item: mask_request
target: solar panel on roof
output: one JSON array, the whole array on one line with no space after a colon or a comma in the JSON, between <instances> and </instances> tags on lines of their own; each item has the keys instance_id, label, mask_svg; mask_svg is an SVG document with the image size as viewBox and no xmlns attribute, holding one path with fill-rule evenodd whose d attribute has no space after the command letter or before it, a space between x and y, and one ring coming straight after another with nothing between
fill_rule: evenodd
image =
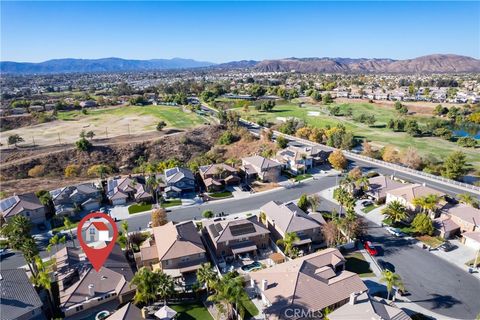
<instances>
[{"instance_id":1,"label":"solar panel on roof","mask_svg":"<svg viewBox=\"0 0 480 320\"><path fill-rule=\"evenodd\" d=\"M176 174L177 170L178 169L175 168L171 169L167 171L165 172L167 173L165 173L167 177L169 177L175 174Z\"/></svg>"},{"instance_id":2,"label":"solar panel on roof","mask_svg":"<svg viewBox=\"0 0 480 320\"><path fill-rule=\"evenodd\" d=\"M15 205L17 201L16 201L15 197L10 197L6 199L5 199L0 202L0 207L2 211L4 211L10 208L14 205Z\"/></svg>"},{"instance_id":3,"label":"solar panel on roof","mask_svg":"<svg viewBox=\"0 0 480 320\"><path fill-rule=\"evenodd\" d=\"M217 231L215 227L215 224L211 224L213 225L209 225L208 228L209 229L211 233L214 238L218 237L219 233Z\"/></svg>"},{"instance_id":4,"label":"solar panel on roof","mask_svg":"<svg viewBox=\"0 0 480 320\"><path fill-rule=\"evenodd\" d=\"M243 224L233 225L229 227L230 229L230 231L233 236L238 236L253 233L255 232L255 226L252 224L254 223L245 223Z\"/></svg>"}]
</instances>

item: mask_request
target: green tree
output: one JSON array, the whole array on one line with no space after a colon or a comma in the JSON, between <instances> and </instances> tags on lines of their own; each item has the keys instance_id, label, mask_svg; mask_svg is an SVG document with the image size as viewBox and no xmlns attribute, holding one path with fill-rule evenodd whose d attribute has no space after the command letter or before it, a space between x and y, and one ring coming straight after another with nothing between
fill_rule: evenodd
<instances>
[{"instance_id":1,"label":"green tree","mask_svg":"<svg viewBox=\"0 0 480 320\"><path fill-rule=\"evenodd\" d=\"M289 232L287 233L286 233L283 239L281 239L277 240L276 244L283 247L286 255L290 256L290 258L293 254L294 242L301 240L295 232Z\"/></svg>"},{"instance_id":2,"label":"green tree","mask_svg":"<svg viewBox=\"0 0 480 320\"><path fill-rule=\"evenodd\" d=\"M37 274L33 276L33 281L35 285L35 286L44 288L48 293L47 297L48 299L48 303L52 311L54 309L52 288L51 275L50 277L51 270L48 270L46 266L42 260L38 255L36 258L35 256L35 261L36 269L38 270Z\"/></svg>"},{"instance_id":3,"label":"green tree","mask_svg":"<svg viewBox=\"0 0 480 320\"><path fill-rule=\"evenodd\" d=\"M158 131L162 131L167 125L168 124L164 121L159 121L156 127L157 132Z\"/></svg>"},{"instance_id":4,"label":"green tree","mask_svg":"<svg viewBox=\"0 0 480 320\"><path fill-rule=\"evenodd\" d=\"M416 215L411 225L416 233L423 235L432 235L434 231L434 229L432 221L427 214L421 213Z\"/></svg>"},{"instance_id":5,"label":"green tree","mask_svg":"<svg viewBox=\"0 0 480 320\"><path fill-rule=\"evenodd\" d=\"M280 135L281 136L276 137L276 143L279 148L282 149L286 148L288 145L288 141L284 136Z\"/></svg>"},{"instance_id":6,"label":"green tree","mask_svg":"<svg viewBox=\"0 0 480 320\"><path fill-rule=\"evenodd\" d=\"M399 222L404 220L408 217L406 208L403 204L396 200L389 202L388 205L382 210L382 214L386 216L394 222Z\"/></svg>"},{"instance_id":7,"label":"green tree","mask_svg":"<svg viewBox=\"0 0 480 320\"><path fill-rule=\"evenodd\" d=\"M13 134L8 137L8 141L7 141L9 145L15 145L16 148L17 146L17 144L21 142L24 142L24 140L21 136L17 134Z\"/></svg>"},{"instance_id":8,"label":"green tree","mask_svg":"<svg viewBox=\"0 0 480 320\"><path fill-rule=\"evenodd\" d=\"M164 301L164 305L168 304L167 303L167 299L171 297L171 296L175 294L175 283L172 277L161 271L159 271L158 274L158 280L159 284L157 290L158 296Z\"/></svg>"},{"instance_id":9,"label":"green tree","mask_svg":"<svg viewBox=\"0 0 480 320\"><path fill-rule=\"evenodd\" d=\"M233 273L229 273L222 278L216 285L214 294L210 295L208 298L208 300L213 302L216 306L220 313L227 315L227 319L234 319L233 308L236 309L242 319L245 312L245 309L242 303L242 299L245 295L243 287L243 278Z\"/></svg>"},{"instance_id":10,"label":"green tree","mask_svg":"<svg viewBox=\"0 0 480 320\"><path fill-rule=\"evenodd\" d=\"M65 217L64 218L64 225L65 227L68 231L72 240L73 247L75 247L75 240L73 232L73 228L75 228L75 224L69 219L71 218Z\"/></svg>"},{"instance_id":11,"label":"green tree","mask_svg":"<svg viewBox=\"0 0 480 320\"><path fill-rule=\"evenodd\" d=\"M86 151L90 150L92 146L91 142L86 139L85 137L81 137L75 144L76 144L76 148L81 151Z\"/></svg>"},{"instance_id":12,"label":"green tree","mask_svg":"<svg viewBox=\"0 0 480 320\"><path fill-rule=\"evenodd\" d=\"M201 265L201 266L197 271L197 278L200 284L205 286L208 292L213 288L214 288L216 284L218 281L218 275L212 267L210 263L205 263Z\"/></svg>"},{"instance_id":13,"label":"green tree","mask_svg":"<svg viewBox=\"0 0 480 320\"><path fill-rule=\"evenodd\" d=\"M121 228L126 238L126 249L127 251L132 249L129 241L128 232L129 227L128 222L129 221L123 220L121 224Z\"/></svg>"},{"instance_id":14,"label":"green tree","mask_svg":"<svg viewBox=\"0 0 480 320\"><path fill-rule=\"evenodd\" d=\"M137 271L132 279L131 284L136 286L136 292L134 298L134 303L144 305L156 301L158 290L161 283L160 277L159 273L151 271L144 267Z\"/></svg>"},{"instance_id":15,"label":"green tree","mask_svg":"<svg viewBox=\"0 0 480 320\"><path fill-rule=\"evenodd\" d=\"M460 151L456 151L452 153L445 159L441 173L442 176L447 178L457 180L466 173L466 155Z\"/></svg>"},{"instance_id":16,"label":"green tree","mask_svg":"<svg viewBox=\"0 0 480 320\"><path fill-rule=\"evenodd\" d=\"M319 195L317 194L313 194L307 198L309 207L313 212L317 211L317 210L321 203L321 199Z\"/></svg>"},{"instance_id":17,"label":"green tree","mask_svg":"<svg viewBox=\"0 0 480 320\"><path fill-rule=\"evenodd\" d=\"M422 212L427 213L435 210L441 198L437 195L433 194L432 194L427 195L422 197L418 197L414 198L412 202L415 206L420 207L421 207L422 211Z\"/></svg>"},{"instance_id":18,"label":"green tree","mask_svg":"<svg viewBox=\"0 0 480 320\"><path fill-rule=\"evenodd\" d=\"M308 210L309 204L308 198L306 194L302 194L299 199L297 203L297 206L302 210L306 212Z\"/></svg>"},{"instance_id":19,"label":"green tree","mask_svg":"<svg viewBox=\"0 0 480 320\"><path fill-rule=\"evenodd\" d=\"M468 193L458 194L458 198L460 202L465 204L470 205L475 208L478 208L479 206L479 202L476 197L472 196L473 195Z\"/></svg>"},{"instance_id":20,"label":"green tree","mask_svg":"<svg viewBox=\"0 0 480 320\"><path fill-rule=\"evenodd\" d=\"M235 137L231 131L225 131L220 137L218 141L218 144L225 145L229 145L233 143L235 139Z\"/></svg>"},{"instance_id":21,"label":"green tree","mask_svg":"<svg viewBox=\"0 0 480 320\"><path fill-rule=\"evenodd\" d=\"M397 287L403 290L404 290L404 286L400 276L397 274L389 270L383 270L382 272L382 276L380 280L382 282L386 284L388 294L387 296L387 300L391 299L390 298L390 295L394 287Z\"/></svg>"},{"instance_id":22,"label":"green tree","mask_svg":"<svg viewBox=\"0 0 480 320\"><path fill-rule=\"evenodd\" d=\"M93 131L88 131L85 135L85 137L90 139L91 140L94 138L95 134Z\"/></svg>"},{"instance_id":23,"label":"green tree","mask_svg":"<svg viewBox=\"0 0 480 320\"><path fill-rule=\"evenodd\" d=\"M204 212L203 210L202 216L205 218L213 218L214 216L214 212L210 210L205 210Z\"/></svg>"}]
</instances>

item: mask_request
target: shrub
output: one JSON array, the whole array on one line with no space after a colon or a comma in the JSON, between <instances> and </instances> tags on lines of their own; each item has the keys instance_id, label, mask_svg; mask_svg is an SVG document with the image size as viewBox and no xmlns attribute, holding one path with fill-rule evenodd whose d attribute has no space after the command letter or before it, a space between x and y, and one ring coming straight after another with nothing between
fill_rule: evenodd
<instances>
[{"instance_id":1,"label":"shrub","mask_svg":"<svg viewBox=\"0 0 480 320\"><path fill-rule=\"evenodd\" d=\"M91 142L89 141L84 137L83 136L80 140L76 141L76 146L78 150L83 151L88 151L92 146Z\"/></svg>"},{"instance_id":2,"label":"shrub","mask_svg":"<svg viewBox=\"0 0 480 320\"><path fill-rule=\"evenodd\" d=\"M213 218L214 216L214 215L213 211L209 210L207 210L203 212L202 215L205 218Z\"/></svg>"},{"instance_id":3,"label":"shrub","mask_svg":"<svg viewBox=\"0 0 480 320\"><path fill-rule=\"evenodd\" d=\"M64 174L66 178L77 177L80 173L80 167L79 165L71 164L67 166L64 171Z\"/></svg>"},{"instance_id":4,"label":"shrub","mask_svg":"<svg viewBox=\"0 0 480 320\"><path fill-rule=\"evenodd\" d=\"M458 144L459 145L463 147L474 148L477 146L477 143L476 139L469 137L461 137L463 138L459 138L457 142Z\"/></svg>"},{"instance_id":5,"label":"shrub","mask_svg":"<svg viewBox=\"0 0 480 320\"><path fill-rule=\"evenodd\" d=\"M156 129L158 131L162 131L166 126L167 125L165 121L161 121L157 124Z\"/></svg>"},{"instance_id":6,"label":"shrub","mask_svg":"<svg viewBox=\"0 0 480 320\"><path fill-rule=\"evenodd\" d=\"M276 143L279 148L282 149L286 148L288 144L288 140L283 136L278 136L276 139Z\"/></svg>"},{"instance_id":7,"label":"shrub","mask_svg":"<svg viewBox=\"0 0 480 320\"><path fill-rule=\"evenodd\" d=\"M418 233L422 235L432 235L434 231L433 223L431 219L429 218L427 214L417 214L414 219L411 225L416 233Z\"/></svg>"},{"instance_id":8,"label":"shrub","mask_svg":"<svg viewBox=\"0 0 480 320\"><path fill-rule=\"evenodd\" d=\"M229 131L225 131L220 137L218 141L218 144L224 145L228 145L234 142L234 135Z\"/></svg>"},{"instance_id":9,"label":"shrub","mask_svg":"<svg viewBox=\"0 0 480 320\"><path fill-rule=\"evenodd\" d=\"M28 176L33 177L40 177L44 175L45 171L45 166L43 165L36 165L28 171Z\"/></svg>"}]
</instances>

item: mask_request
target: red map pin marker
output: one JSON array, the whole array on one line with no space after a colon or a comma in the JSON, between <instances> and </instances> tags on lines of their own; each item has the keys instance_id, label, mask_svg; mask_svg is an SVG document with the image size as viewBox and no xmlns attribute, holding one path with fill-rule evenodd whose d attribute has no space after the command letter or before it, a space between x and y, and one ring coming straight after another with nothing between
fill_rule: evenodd
<instances>
[{"instance_id":1,"label":"red map pin marker","mask_svg":"<svg viewBox=\"0 0 480 320\"><path fill-rule=\"evenodd\" d=\"M104 213L99 212L95 212L87 215L82 219L78 225L77 230L77 235L80 244L88 259L91 263L95 270L98 272L103 265L110 254L112 250L115 245L118 234L118 229L116 224L111 217ZM92 218L100 218L105 220L109 223L107 223L100 221L89 222L89 224L93 224L100 234L100 240L104 239L105 233L110 242L106 245L108 246L102 248L98 248L90 247L83 237L82 233L84 224ZM107 226L110 225L114 232L110 232L110 228Z\"/></svg>"}]
</instances>

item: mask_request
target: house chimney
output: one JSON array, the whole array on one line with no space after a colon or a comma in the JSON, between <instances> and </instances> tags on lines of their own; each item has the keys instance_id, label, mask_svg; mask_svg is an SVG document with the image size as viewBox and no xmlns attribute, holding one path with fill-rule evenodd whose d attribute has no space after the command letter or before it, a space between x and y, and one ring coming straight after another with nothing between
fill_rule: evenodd
<instances>
[{"instance_id":1,"label":"house chimney","mask_svg":"<svg viewBox=\"0 0 480 320\"><path fill-rule=\"evenodd\" d=\"M145 307L144 306L141 310L141 316L143 319L147 319L148 317L148 309Z\"/></svg>"},{"instance_id":2,"label":"house chimney","mask_svg":"<svg viewBox=\"0 0 480 320\"><path fill-rule=\"evenodd\" d=\"M250 280L250 285L253 289L255 286L255 281L252 277Z\"/></svg>"},{"instance_id":3,"label":"house chimney","mask_svg":"<svg viewBox=\"0 0 480 320\"><path fill-rule=\"evenodd\" d=\"M357 301L357 294L356 292L352 292L350 295L349 302L350 305L355 305Z\"/></svg>"},{"instance_id":4,"label":"house chimney","mask_svg":"<svg viewBox=\"0 0 480 320\"><path fill-rule=\"evenodd\" d=\"M268 281L265 279L263 279L262 282L262 291L266 291L268 287Z\"/></svg>"},{"instance_id":5,"label":"house chimney","mask_svg":"<svg viewBox=\"0 0 480 320\"><path fill-rule=\"evenodd\" d=\"M96 296L95 295L95 288L94 284L89 284L88 287L88 292L90 297Z\"/></svg>"}]
</instances>

